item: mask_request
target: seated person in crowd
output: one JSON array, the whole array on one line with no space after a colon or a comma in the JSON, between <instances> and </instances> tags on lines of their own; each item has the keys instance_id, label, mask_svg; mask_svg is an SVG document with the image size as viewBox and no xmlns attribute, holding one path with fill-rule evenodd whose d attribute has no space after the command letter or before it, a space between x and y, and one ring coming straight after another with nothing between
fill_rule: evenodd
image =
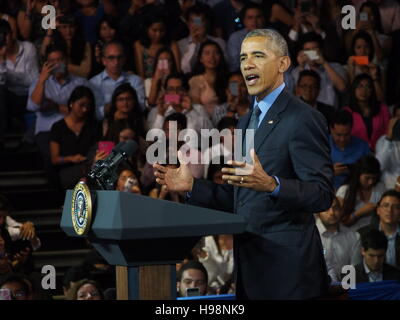
<instances>
[{"instance_id":1,"label":"seated person in crowd","mask_svg":"<svg viewBox=\"0 0 400 320\"><path fill-rule=\"evenodd\" d=\"M372 215L376 208L379 200L385 189L384 185L380 181L380 165L378 160L372 155L366 155L359 159L355 164L351 166L351 171L350 178L347 184L342 185L337 191L336 194L343 207L344 214L342 223L349 227L354 231L355 231L371 223Z\"/></svg>"},{"instance_id":2,"label":"seated person in crowd","mask_svg":"<svg viewBox=\"0 0 400 320\"><path fill-rule=\"evenodd\" d=\"M182 265L177 274L177 297L184 297L188 296L188 289L196 288L200 289L197 295L203 296L207 294L208 288L208 275L206 270L202 263L195 261L191 260Z\"/></svg>"},{"instance_id":3,"label":"seated person in crowd","mask_svg":"<svg viewBox=\"0 0 400 320\"><path fill-rule=\"evenodd\" d=\"M208 276L208 285L210 293L217 294L223 286L232 281L234 265L233 250L233 239L232 235L217 235L213 236L208 236L204 238L204 247L198 248L197 255L199 261L206 268Z\"/></svg>"},{"instance_id":4,"label":"seated person in crowd","mask_svg":"<svg viewBox=\"0 0 400 320\"><path fill-rule=\"evenodd\" d=\"M204 165L204 178L208 177L210 173L209 171L211 166L216 165L222 165L229 160L233 158L234 146L234 131L237 125L238 121L234 118L228 117L223 117L218 124L217 129L220 135L220 140L205 150L202 155L202 162ZM231 139L229 141L225 139Z\"/></svg>"},{"instance_id":5,"label":"seated person in crowd","mask_svg":"<svg viewBox=\"0 0 400 320\"><path fill-rule=\"evenodd\" d=\"M109 129L115 121L126 120L130 127L135 128L135 132L136 138L140 137L145 138L144 119L141 108L139 104L138 97L134 88L128 83L121 83L114 91L111 100L110 108L108 113L106 117L103 122L103 134L107 138Z\"/></svg>"},{"instance_id":6,"label":"seated person in crowd","mask_svg":"<svg viewBox=\"0 0 400 320\"><path fill-rule=\"evenodd\" d=\"M354 35L353 39L352 44L350 55L348 59L347 64L344 68L346 69L350 83L352 83L358 74L365 73L370 75L374 83L374 87L376 92L377 98L380 101L384 101L384 93L386 90L386 78L384 70L382 65L378 63L378 60L376 59L373 44L371 37L368 33L364 31L360 31ZM368 64L358 64L357 59L360 59L360 56L364 56L368 57Z\"/></svg>"},{"instance_id":7,"label":"seated person in crowd","mask_svg":"<svg viewBox=\"0 0 400 320\"><path fill-rule=\"evenodd\" d=\"M300 40L301 46L301 50L297 56L297 61L299 65L293 69L291 73L296 83L298 79L300 72L306 69L310 69L316 71L319 75L321 79L321 90L317 99L320 102L337 107L339 106L339 97L336 90L340 93L345 93L346 89L347 76L345 71L340 64L326 61L322 53L322 45L323 43L321 37L317 34L311 32L303 35ZM314 51L311 54L310 51Z\"/></svg>"},{"instance_id":8,"label":"seated person in crowd","mask_svg":"<svg viewBox=\"0 0 400 320\"><path fill-rule=\"evenodd\" d=\"M156 53L164 46L169 47L173 53L173 58L177 67L177 71L180 71L180 53L178 45L175 41L171 41L167 32L165 22L162 17L149 17L143 29L141 38L134 43L135 66L138 74L143 80L152 76L157 66L156 64Z\"/></svg>"},{"instance_id":9,"label":"seated person in crowd","mask_svg":"<svg viewBox=\"0 0 400 320\"><path fill-rule=\"evenodd\" d=\"M386 188L389 189L395 188L396 181L400 175L400 107L400 103L393 108L393 116L390 120L388 126L386 134L380 137L377 142L376 147L376 156L379 161L381 165L382 175L382 180L385 184Z\"/></svg>"},{"instance_id":10,"label":"seated person in crowd","mask_svg":"<svg viewBox=\"0 0 400 320\"><path fill-rule=\"evenodd\" d=\"M157 107L150 110L147 119L147 129L149 130L155 128L161 129L164 123L164 119L171 114L176 112L185 114L187 121L187 128L193 129L200 134L200 129L211 129L213 126L203 106L191 98L188 93L188 85L185 77L181 74L172 74L167 77L165 84L165 94L159 99Z\"/></svg>"},{"instance_id":11,"label":"seated person in crowd","mask_svg":"<svg viewBox=\"0 0 400 320\"><path fill-rule=\"evenodd\" d=\"M0 54L0 73L6 85L5 96L5 104L6 108L4 116L9 120L15 116L19 121L20 129L24 130L24 116L26 112L26 108L29 92L29 88L38 76L38 58L36 49L32 43L27 41L20 41L14 38L12 30L8 22L0 18L0 34L3 42Z\"/></svg>"},{"instance_id":12,"label":"seated person in crowd","mask_svg":"<svg viewBox=\"0 0 400 320\"><path fill-rule=\"evenodd\" d=\"M72 285L70 290L68 293L67 300L104 300L104 295L99 284L95 281L86 279L84 279Z\"/></svg>"},{"instance_id":13,"label":"seated person in crowd","mask_svg":"<svg viewBox=\"0 0 400 320\"><path fill-rule=\"evenodd\" d=\"M67 70L71 73L81 77L87 78L91 72L92 62L92 48L89 42L85 40L81 25L73 15L63 15L58 18L57 29L55 30L48 28L47 35L43 40L41 51L42 55L44 55L48 46L52 44L65 47L67 60L66 64Z\"/></svg>"},{"instance_id":14,"label":"seated person in crowd","mask_svg":"<svg viewBox=\"0 0 400 320\"><path fill-rule=\"evenodd\" d=\"M128 192L132 193L141 194L141 189L140 182L137 177L137 174L133 173L135 172L127 166L120 165L118 169L118 179L116 183L116 187L115 190L123 192Z\"/></svg>"},{"instance_id":15,"label":"seated person in crowd","mask_svg":"<svg viewBox=\"0 0 400 320\"><path fill-rule=\"evenodd\" d=\"M139 105L143 111L145 108L145 95L143 81L139 76L125 72L123 69L126 57L124 52L124 48L122 44L117 42L109 42L103 46L102 55L102 62L105 67L104 71L90 79L90 82L93 86L102 96L102 105L98 108L96 108L96 114L97 118L102 120L108 113L110 108L112 95L116 87L127 82L134 88L138 97Z\"/></svg>"},{"instance_id":16,"label":"seated person in crowd","mask_svg":"<svg viewBox=\"0 0 400 320\"><path fill-rule=\"evenodd\" d=\"M296 87L296 95L302 100L323 114L327 121L328 126L331 126L333 119L335 110L333 106L325 104L316 100L319 95L321 87L321 79L318 73L313 70L302 70L299 75Z\"/></svg>"},{"instance_id":17,"label":"seated person in crowd","mask_svg":"<svg viewBox=\"0 0 400 320\"><path fill-rule=\"evenodd\" d=\"M400 268L400 196L400 192L396 191L392 189L385 192L382 196L377 205L376 211L378 219L372 219L371 224L360 229L359 232L362 235L372 229L379 230L383 232L387 238L388 242L388 247L386 251L386 257L385 262L390 265Z\"/></svg>"},{"instance_id":18,"label":"seated person in crowd","mask_svg":"<svg viewBox=\"0 0 400 320\"><path fill-rule=\"evenodd\" d=\"M26 279L21 276L12 274L7 277L1 281L0 285L0 289L5 289L9 291L10 296L11 300L32 300L32 293Z\"/></svg>"},{"instance_id":19,"label":"seated person in crowd","mask_svg":"<svg viewBox=\"0 0 400 320\"><path fill-rule=\"evenodd\" d=\"M217 43L211 40L207 40L201 44L198 59L194 67L193 74L189 81L190 91L190 95L194 102L197 103L202 104L210 117L211 117L217 105L225 103L227 98L226 95L227 82L229 75L225 58L223 57L221 49Z\"/></svg>"},{"instance_id":20,"label":"seated person in crowd","mask_svg":"<svg viewBox=\"0 0 400 320\"><path fill-rule=\"evenodd\" d=\"M177 42L181 53L181 68L184 73L191 73L194 69L194 67L198 58L200 46L203 42L210 40L216 42L220 48L225 60L227 59L226 42L221 38L214 37L210 35L211 22L211 18L209 15L209 9L203 4L197 4L188 9L186 16L186 19L189 30L189 36Z\"/></svg>"},{"instance_id":21,"label":"seated person in crowd","mask_svg":"<svg viewBox=\"0 0 400 320\"><path fill-rule=\"evenodd\" d=\"M334 187L337 189L346 182L349 177L350 171L350 166L356 162L362 157L371 153L367 142L351 135L353 123L353 119L350 113L345 110L339 110L335 112L331 125L329 141L331 149L331 157L334 167Z\"/></svg>"},{"instance_id":22,"label":"seated person in crowd","mask_svg":"<svg viewBox=\"0 0 400 320\"><path fill-rule=\"evenodd\" d=\"M95 100L91 89L85 86L78 86L73 91L68 101L68 105L69 114L63 119L58 121L52 126L50 136L50 151L52 164L58 168L58 176L60 180L60 184L63 189L72 189L79 180L86 174L88 167L88 163L87 159L89 150L101 137L101 128L95 117Z\"/></svg>"},{"instance_id":23,"label":"seated person in crowd","mask_svg":"<svg viewBox=\"0 0 400 320\"><path fill-rule=\"evenodd\" d=\"M62 119L68 114L68 110L67 103L73 90L78 86L83 85L89 85L88 81L81 77L69 73L66 67L66 63L67 59L65 49L66 48L53 45L47 47L46 56L46 60L42 68L39 78L30 86L27 109L36 113L35 140L44 163L45 169L53 176L53 169L51 165L51 161L49 148L50 140L50 131L53 124Z\"/></svg>"},{"instance_id":24,"label":"seated person in crowd","mask_svg":"<svg viewBox=\"0 0 400 320\"><path fill-rule=\"evenodd\" d=\"M229 68L231 72L236 72L240 70L240 51L242 42L248 32L256 29L260 29L265 27L265 17L261 6L257 4L253 3L247 3L241 12L244 28L240 30L236 31L230 35L227 46L229 59L228 60Z\"/></svg>"},{"instance_id":25,"label":"seated person in crowd","mask_svg":"<svg viewBox=\"0 0 400 320\"><path fill-rule=\"evenodd\" d=\"M229 77L228 86L226 90L227 102L223 104L216 106L212 115L211 118L214 125L217 126L220 120L224 117L233 117L237 119L244 115L248 112L250 106L250 102L248 93L244 78L240 72L233 72Z\"/></svg>"},{"instance_id":26,"label":"seated person in crowd","mask_svg":"<svg viewBox=\"0 0 400 320\"><path fill-rule=\"evenodd\" d=\"M383 232L375 229L374 229L367 232L361 236L361 242L362 248L361 252L363 257L363 262L355 266L356 276L356 283L367 282L376 282L388 280L393 280L400 281L400 270L384 262L388 245L388 240Z\"/></svg>"},{"instance_id":27,"label":"seated person in crowd","mask_svg":"<svg viewBox=\"0 0 400 320\"><path fill-rule=\"evenodd\" d=\"M385 104L378 100L372 78L366 74L361 74L356 76L351 86L350 91L349 104L343 108L353 115L353 122L352 135L353 135L369 143L370 148L374 151L377 140L387 132L390 115L388 107Z\"/></svg>"},{"instance_id":28,"label":"seated person in crowd","mask_svg":"<svg viewBox=\"0 0 400 320\"><path fill-rule=\"evenodd\" d=\"M73 266L75 267L71 267L64 273L63 284L63 292L65 297L69 296L69 293L74 284L75 284L80 281L87 278L89 274L87 270L81 266Z\"/></svg>"},{"instance_id":29,"label":"seated person in crowd","mask_svg":"<svg viewBox=\"0 0 400 320\"><path fill-rule=\"evenodd\" d=\"M159 150L163 147L155 149L153 147L153 152L163 152L167 153L153 156L160 158L166 163L168 154L176 155L176 161L174 161L177 165L178 159L177 154L177 150L169 150L171 144L169 143L170 138L177 139L182 131L187 128L188 123L187 118L183 113L176 112L165 117L165 121L163 121L162 130L160 128L158 133L165 135L166 143L166 150ZM192 175L198 178L203 177L204 166L201 162L201 154L199 150L194 148L190 148L184 156L188 158L188 166ZM155 182L156 178L154 175L155 170L147 157L147 161L144 167L140 180L143 187L147 189L152 187ZM179 150L184 143L183 141L177 141L177 149ZM149 149L146 151L151 153L149 155L153 155ZM191 159L195 159L197 161L191 161ZM174 164L171 158L171 164ZM158 138L164 139L164 137L160 137ZM180 86L182 84L176 84Z\"/></svg>"},{"instance_id":30,"label":"seated person in crowd","mask_svg":"<svg viewBox=\"0 0 400 320\"><path fill-rule=\"evenodd\" d=\"M165 81L169 75L177 73L177 69L174 57L172 50L168 47L163 47L158 50L155 59L155 67L151 77L145 80L145 86L147 102L147 107L153 107L157 105L157 101L160 96L164 94Z\"/></svg>"},{"instance_id":31,"label":"seated person in crowd","mask_svg":"<svg viewBox=\"0 0 400 320\"><path fill-rule=\"evenodd\" d=\"M341 277L342 267L350 264L355 265L361 262L361 253L360 238L358 233L340 224L343 215L343 211L338 199L334 198L332 205L327 211L319 213L316 221L316 225L320 234L324 251L324 257L328 267L329 265L328 272L333 282L340 281Z\"/></svg>"}]
</instances>

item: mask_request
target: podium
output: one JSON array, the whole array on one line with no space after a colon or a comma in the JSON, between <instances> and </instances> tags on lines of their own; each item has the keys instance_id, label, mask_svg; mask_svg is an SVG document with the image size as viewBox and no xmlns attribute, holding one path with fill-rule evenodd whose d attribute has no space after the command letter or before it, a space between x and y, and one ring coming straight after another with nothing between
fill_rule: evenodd
<instances>
[{"instance_id":1,"label":"podium","mask_svg":"<svg viewBox=\"0 0 400 320\"><path fill-rule=\"evenodd\" d=\"M176 283L175 264L182 261L202 236L221 234L235 234L244 232L246 224L242 216L210 209L142 196L137 194L115 191L91 191L95 197L92 224L90 229L86 236L78 236L74 229L71 216L71 211L73 190L68 190L65 199L61 222L61 227L68 236L75 237L87 237L94 247L105 259L109 264L117 266L117 299L176 299Z\"/></svg>"}]
</instances>

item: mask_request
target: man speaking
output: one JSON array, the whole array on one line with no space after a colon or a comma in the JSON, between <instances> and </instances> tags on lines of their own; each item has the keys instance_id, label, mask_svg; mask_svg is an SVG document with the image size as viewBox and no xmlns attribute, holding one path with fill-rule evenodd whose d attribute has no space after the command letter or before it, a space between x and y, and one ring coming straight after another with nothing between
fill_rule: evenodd
<instances>
[{"instance_id":1,"label":"man speaking","mask_svg":"<svg viewBox=\"0 0 400 320\"><path fill-rule=\"evenodd\" d=\"M271 30L258 29L248 33L241 46L240 61L241 71L245 79L248 92L255 97L251 111L239 121L238 129L255 129L254 147L251 151L252 164L235 161L227 162L232 166L223 168L223 179L228 184L218 185L206 180L194 179L184 163L177 169L170 169L154 163L158 183L167 185L170 191L189 191L189 203L225 211L230 211L243 216L248 224L245 233L235 236L234 248L236 268L236 293L238 299L313 299L326 294L329 284L321 241L314 220L313 213L327 210L330 206L334 195L332 185L333 172L329 152L327 125L323 115L284 90L284 72L291 66L286 42L278 32Z\"/></svg>"}]
</instances>

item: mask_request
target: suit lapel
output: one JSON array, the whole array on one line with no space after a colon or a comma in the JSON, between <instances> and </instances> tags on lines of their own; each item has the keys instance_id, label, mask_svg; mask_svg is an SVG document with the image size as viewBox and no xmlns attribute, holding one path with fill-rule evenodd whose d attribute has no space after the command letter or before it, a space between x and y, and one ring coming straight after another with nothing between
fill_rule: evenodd
<instances>
[{"instance_id":1,"label":"suit lapel","mask_svg":"<svg viewBox=\"0 0 400 320\"><path fill-rule=\"evenodd\" d=\"M263 142L269 135L280 120L280 113L285 109L287 104L289 100L289 96L287 92L283 90L272 105L263 119L259 127L256 132L255 139L255 151L257 152L261 146Z\"/></svg>"}]
</instances>

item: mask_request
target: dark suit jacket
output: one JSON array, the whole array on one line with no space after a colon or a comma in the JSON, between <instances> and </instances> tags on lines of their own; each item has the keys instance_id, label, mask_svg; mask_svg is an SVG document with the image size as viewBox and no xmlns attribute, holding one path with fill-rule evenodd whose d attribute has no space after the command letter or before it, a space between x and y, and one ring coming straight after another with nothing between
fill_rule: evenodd
<instances>
[{"instance_id":1,"label":"dark suit jacket","mask_svg":"<svg viewBox=\"0 0 400 320\"><path fill-rule=\"evenodd\" d=\"M373 229L375 230L379 230L379 219L376 214L375 214L372 219L370 225L363 227L358 230L357 230L360 234L361 238L362 237L369 231ZM396 262L396 266L399 267L400 267L400 236L398 233L396 236L395 242Z\"/></svg>"},{"instance_id":2,"label":"dark suit jacket","mask_svg":"<svg viewBox=\"0 0 400 320\"><path fill-rule=\"evenodd\" d=\"M322 245L314 220L313 213L322 211L330 207L334 195L332 184L333 173L328 140L328 131L326 122L321 113L310 107L284 90L275 101L261 123L255 137L255 150L265 171L269 174L277 176L280 181L280 192L277 198L245 188L234 187L230 185L219 185L203 180L195 180L190 200L191 204L233 212L243 216L248 223L245 234L235 236L236 290L238 298L261 299L306 299L321 296L327 293L328 280ZM247 128L251 112L239 120L238 128L243 129Z\"/></svg>"},{"instance_id":3,"label":"dark suit jacket","mask_svg":"<svg viewBox=\"0 0 400 320\"><path fill-rule=\"evenodd\" d=\"M400 281L400 270L392 266L385 263L384 262L382 271L383 275L383 280L393 280ZM356 283L369 282L369 280L368 276L365 271L363 264L364 263L361 263L355 266L356 276Z\"/></svg>"}]
</instances>

